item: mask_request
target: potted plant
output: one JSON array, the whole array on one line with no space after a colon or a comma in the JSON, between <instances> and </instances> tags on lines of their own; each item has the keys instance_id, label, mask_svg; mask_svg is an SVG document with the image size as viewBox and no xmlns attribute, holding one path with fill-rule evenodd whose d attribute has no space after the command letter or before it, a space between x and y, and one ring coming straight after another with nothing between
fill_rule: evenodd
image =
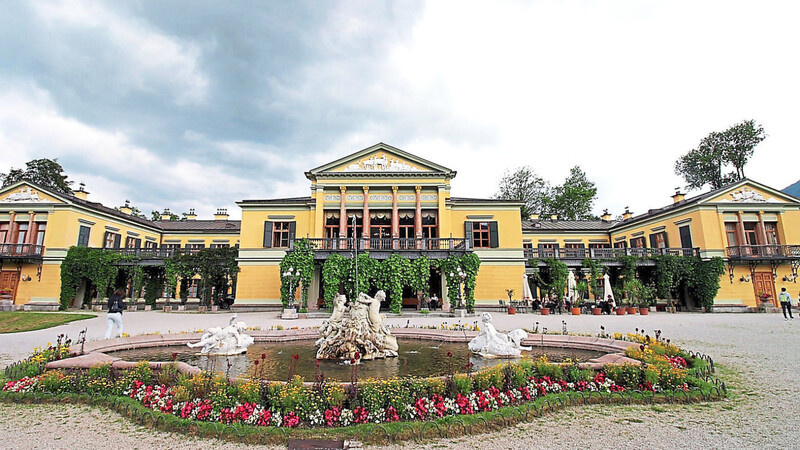
<instances>
[{"instance_id":1,"label":"potted plant","mask_svg":"<svg viewBox=\"0 0 800 450\"><path fill-rule=\"evenodd\" d=\"M540 310L540 314L543 315L549 315L550 313L550 309L546 307L541 307Z\"/></svg>"},{"instance_id":2,"label":"potted plant","mask_svg":"<svg viewBox=\"0 0 800 450\"><path fill-rule=\"evenodd\" d=\"M582 306L585 298L589 291L589 284L584 280L582 280L576 283L575 290L577 294L573 301L573 306L571 310L572 315L580 315Z\"/></svg>"},{"instance_id":3,"label":"potted plant","mask_svg":"<svg viewBox=\"0 0 800 450\"><path fill-rule=\"evenodd\" d=\"M617 315L624 315L627 313L627 309L624 305L620 304L620 306L619 304L615 310L616 314Z\"/></svg>"},{"instance_id":4,"label":"potted plant","mask_svg":"<svg viewBox=\"0 0 800 450\"><path fill-rule=\"evenodd\" d=\"M513 295L514 293L514 289L506 289L506 292L509 300L509 304L507 310L508 314L512 315L516 313L516 308L511 304Z\"/></svg>"},{"instance_id":5,"label":"potted plant","mask_svg":"<svg viewBox=\"0 0 800 450\"><path fill-rule=\"evenodd\" d=\"M12 298L13 291L12 290L8 288L3 288L5 289L0 289L0 300L11 300Z\"/></svg>"},{"instance_id":6,"label":"potted plant","mask_svg":"<svg viewBox=\"0 0 800 450\"><path fill-rule=\"evenodd\" d=\"M772 295L761 291L757 295L758 301L759 299L758 308L761 310L766 310L769 306L773 306L772 303Z\"/></svg>"},{"instance_id":7,"label":"potted plant","mask_svg":"<svg viewBox=\"0 0 800 450\"><path fill-rule=\"evenodd\" d=\"M644 287L641 281L637 279L633 279L631 280L627 280L624 285L625 296L626 314L636 314L638 308L634 305L637 305L637 299L642 291L643 287Z\"/></svg>"}]
</instances>

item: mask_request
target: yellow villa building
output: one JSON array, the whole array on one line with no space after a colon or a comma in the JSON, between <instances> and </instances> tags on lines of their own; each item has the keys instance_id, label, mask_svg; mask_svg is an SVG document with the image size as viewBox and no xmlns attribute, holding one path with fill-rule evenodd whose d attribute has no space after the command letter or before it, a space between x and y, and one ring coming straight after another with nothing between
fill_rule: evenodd
<instances>
[{"instance_id":1,"label":"yellow villa building","mask_svg":"<svg viewBox=\"0 0 800 450\"><path fill-rule=\"evenodd\" d=\"M71 246L105 248L139 257L143 264L159 265L171 255L217 247L238 247L239 274L231 289L236 298L235 308L281 308L281 261L299 239L308 239L314 250L314 275L309 288L309 310L322 304L322 265L333 253L351 257L356 248L379 260L398 253L412 260L424 255L433 260L471 253L481 259L474 294L476 308L496 307L512 288L514 300L521 298L524 275L540 271L551 257L586 275L585 260L597 261L615 274L623 257L634 257L637 268L645 275L659 255L695 256L704 259L721 257L727 272L720 276L720 288L714 303L716 311L756 307L758 295L767 294L774 303L781 285L795 294L800 290L796 282L800 256L800 200L748 179L690 198L676 192L670 204L636 216L627 211L617 219L606 213L598 220L572 221L536 216L521 220L519 203L494 199L452 197L450 184L457 172L382 142L304 173L311 184L309 197L240 200L241 221L229 220L225 210L218 210L213 220L199 220L191 210L185 221L170 221L168 210L159 222L135 217L128 206L113 209L91 201L83 188L67 196L24 181L0 190L0 295L14 305L45 309L58 307L61 289L61 264ZM444 300L446 309L451 297L444 275L433 269L428 293ZM419 306L415 291L403 290L403 305L410 308ZM676 299L688 310L700 307L685 291ZM80 289L72 305L79 305L87 294ZM198 296L195 282L189 288L189 298Z\"/></svg>"}]
</instances>

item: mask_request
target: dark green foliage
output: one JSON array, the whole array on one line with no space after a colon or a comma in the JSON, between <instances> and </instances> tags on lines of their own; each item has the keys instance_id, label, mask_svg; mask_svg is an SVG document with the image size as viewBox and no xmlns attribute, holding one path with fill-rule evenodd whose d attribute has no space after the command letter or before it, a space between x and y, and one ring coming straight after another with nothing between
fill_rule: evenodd
<instances>
[{"instance_id":1,"label":"dark green foliage","mask_svg":"<svg viewBox=\"0 0 800 450\"><path fill-rule=\"evenodd\" d=\"M23 180L29 181L46 188L65 194L72 194L71 186L73 182L67 180L68 176L63 173L64 169L58 162L58 159L52 159L42 158L33 160L26 162L26 169L11 168L7 174L0 174L0 180L2 180L2 187L9 186Z\"/></svg>"},{"instance_id":2,"label":"dark green foliage","mask_svg":"<svg viewBox=\"0 0 800 450\"><path fill-rule=\"evenodd\" d=\"M310 288L314 272L314 254L313 249L308 239L303 238L294 242L293 249L286 254L280 264L281 280L281 298L284 306L288 305L290 300L295 294L295 289L298 287L297 282L301 287L301 308L307 308L309 287ZM294 278L283 275L292 269L292 273L296 274Z\"/></svg>"}]
</instances>

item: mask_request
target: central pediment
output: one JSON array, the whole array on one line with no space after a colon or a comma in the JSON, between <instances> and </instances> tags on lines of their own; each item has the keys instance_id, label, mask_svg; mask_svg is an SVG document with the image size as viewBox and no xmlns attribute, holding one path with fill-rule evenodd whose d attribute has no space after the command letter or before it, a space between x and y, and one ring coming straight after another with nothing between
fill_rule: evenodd
<instances>
[{"instance_id":1,"label":"central pediment","mask_svg":"<svg viewBox=\"0 0 800 450\"><path fill-rule=\"evenodd\" d=\"M444 177L449 179L454 177L456 172L448 168L426 160L417 156L383 143L380 143L372 146L306 172L306 176L313 180L319 177L367 176L406 176L410 175L421 176L433 176Z\"/></svg>"}]
</instances>

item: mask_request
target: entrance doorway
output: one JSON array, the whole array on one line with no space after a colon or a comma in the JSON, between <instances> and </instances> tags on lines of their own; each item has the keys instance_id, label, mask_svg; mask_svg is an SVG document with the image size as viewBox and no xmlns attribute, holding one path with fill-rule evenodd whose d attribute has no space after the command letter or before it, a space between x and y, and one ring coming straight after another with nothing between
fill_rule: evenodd
<instances>
[{"instance_id":1,"label":"entrance doorway","mask_svg":"<svg viewBox=\"0 0 800 450\"><path fill-rule=\"evenodd\" d=\"M11 292L11 298L13 301L16 297L17 288L19 283L20 273L16 271L2 271L0 274L0 291L5 291L7 290Z\"/></svg>"},{"instance_id":2,"label":"entrance doorway","mask_svg":"<svg viewBox=\"0 0 800 450\"><path fill-rule=\"evenodd\" d=\"M754 294L758 297L760 293L765 293L771 296L772 302L775 307L779 307L778 302L776 297L774 280L771 272L755 272L753 275L753 280Z\"/></svg>"}]
</instances>

